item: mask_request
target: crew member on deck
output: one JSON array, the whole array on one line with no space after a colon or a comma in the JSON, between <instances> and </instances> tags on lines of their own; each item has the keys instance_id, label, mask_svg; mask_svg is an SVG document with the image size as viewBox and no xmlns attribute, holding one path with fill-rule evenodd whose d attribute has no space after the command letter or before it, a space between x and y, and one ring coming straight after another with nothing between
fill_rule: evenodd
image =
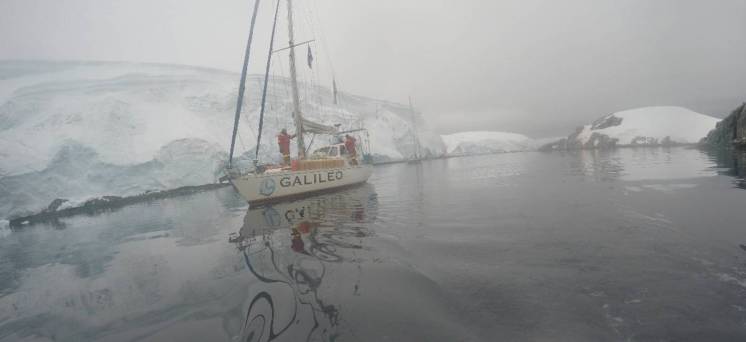
<instances>
[{"instance_id":1,"label":"crew member on deck","mask_svg":"<svg viewBox=\"0 0 746 342\"><path fill-rule=\"evenodd\" d=\"M348 134L346 136L345 134L345 139L344 144L349 154L351 160L351 164L353 165L357 165L356 152L356 139Z\"/></svg>"},{"instance_id":2,"label":"crew member on deck","mask_svg":"<svg viewBox=\"0 0 746 342\"><path fill-rule=\"evenodd\" d=\"M283 159L283 165L290 165L290 140L297 136L295 135L297 134L289 135L286 130L287 129L283 128L280 134L277 135L279 150L282 155Z\"/></svg>"}]
</instances>

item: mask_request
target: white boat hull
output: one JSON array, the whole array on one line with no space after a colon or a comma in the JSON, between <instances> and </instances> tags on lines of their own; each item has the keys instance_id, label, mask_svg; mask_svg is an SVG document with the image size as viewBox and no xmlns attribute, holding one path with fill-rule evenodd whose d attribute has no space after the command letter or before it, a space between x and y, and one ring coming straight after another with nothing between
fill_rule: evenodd
<instances>
[{"instance_id":1,"label":"white boat hull","mask_svg":"<svg viewBox=\"0 0 746 342\"><path fill-rule=\"evenodd\" d=\"M303 171L290 171L266 172L259 174L252 173L234 177L230 181L236 190L252 205L283 200L361 183L366 182L372 173L372 166L367 164L362 165Z\"/></svg>"}]
</instances>

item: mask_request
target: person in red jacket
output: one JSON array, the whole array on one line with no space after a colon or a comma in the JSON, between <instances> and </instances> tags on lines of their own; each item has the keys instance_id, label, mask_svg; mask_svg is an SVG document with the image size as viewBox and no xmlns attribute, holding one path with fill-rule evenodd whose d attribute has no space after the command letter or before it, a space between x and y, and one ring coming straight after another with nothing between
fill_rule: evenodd
<instances>
[{"instance_id":1,"label":"person in red jacket","mask_svg":"<svg viewBox=\"0 0 746 342\"><path fill-rule=\"evenodd\" d=\"M345 138L344 144L348 152L351 159L351 163L354 165L357 165L356 152L356 139L348 134Z\"/></svg>"},{"instance_id":2,"label":"person in red jacket","mask_svg":"<svg viewBox=\"0 0 746 342\"><path fill-rule=\"evenodd\" d=\"M296 136L295 134L291 135L287 133L287 130L283 128L280 134L277 135L279 149L281 154L283 158L283 165L290 165L290 140Z\"/></svg>"}]
</instances>

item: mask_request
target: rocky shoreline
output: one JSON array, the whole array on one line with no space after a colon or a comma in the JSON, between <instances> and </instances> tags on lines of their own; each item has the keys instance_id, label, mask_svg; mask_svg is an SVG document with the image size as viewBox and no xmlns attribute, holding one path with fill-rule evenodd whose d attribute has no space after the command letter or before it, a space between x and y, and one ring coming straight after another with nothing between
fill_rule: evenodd
<instances>
[{"instance_id":1,"label":"rocky shoreline","mask_svg":"<svg viewBox=\"0 0 746 342\"><path fill-rule=\"evenodd\" d=\"M715 129L708 133L706 137L702 139L701 144L707 147L729 149L746 149L746 103L743 104L731 112L732 113L718 123Z\"/></svg>"},{"instance_id":2,"label":"rocky shoreline","mask_svg":"<svg viewBox=\"0 0 746 342\"><path fill-rule=\"evenodd\" d=\"M81 214L94 215L102 212L114 210L128 205L176 196L182 196L219 188L230 185L226 183L216 183L197 186L188 186L167 190L149 192L137 195L124 197L116 196L103 196L88 200L80 205L59 209L69 200L63 199L54 199L47 208L41 212L9 219L9 227L12 229L19 229L26 225L47 222L52 222L60 218L72 216Z\"/></svg>"}]
</instances>

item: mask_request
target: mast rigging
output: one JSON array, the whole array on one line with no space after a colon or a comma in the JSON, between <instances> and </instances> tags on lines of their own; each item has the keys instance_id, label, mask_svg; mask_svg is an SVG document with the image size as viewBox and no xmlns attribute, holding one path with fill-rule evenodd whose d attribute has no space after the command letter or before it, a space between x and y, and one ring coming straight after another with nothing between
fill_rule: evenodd
<instances>
[{"instance_id":1,"label":"mast rigging","mask_svg":"<svg viewBox=\"0 0 746 342\"><path fill-rule=\"evenodd\" d=\"M414 158L412 159L416 159L420 158L420 148L419 139L417 135L416 118L412 102L411 96L409 96L409 104L410 112L412 120L413 138L414 152Z\"/></svg>"},{"instance_id":2,"label":"mast rigging","mask_svg":"<svg viewBox=\"0 0 746 342\"><path fill-rule=\"evenodd\" d=\"M234 124L230 148L228 168L232 168L232 161L237 133L238 126L241 110L245 88L245 82L251 47L258 9L260 0L255 0L253 12L251 19L249 32L242 71L238 92L236 111L234 120Z\"/></svg>"},{"instance_id":3,"label":"mast rigging","mask_svg":"<svg viewBox=\"0 0 746 342\"><path fill-rule=\"evenodd\" d=\"M261 105L258 129L257 141L254 161L255 167L258 163L258 159L259 151L261 140L263 124L263 120L265 109L267 91L269 74L273 52L274 38L275 36L277 20L279 9L280 0L277 0L271 36L264 78L264 82L262 94Z\"/></svg>"}]
</instances>

